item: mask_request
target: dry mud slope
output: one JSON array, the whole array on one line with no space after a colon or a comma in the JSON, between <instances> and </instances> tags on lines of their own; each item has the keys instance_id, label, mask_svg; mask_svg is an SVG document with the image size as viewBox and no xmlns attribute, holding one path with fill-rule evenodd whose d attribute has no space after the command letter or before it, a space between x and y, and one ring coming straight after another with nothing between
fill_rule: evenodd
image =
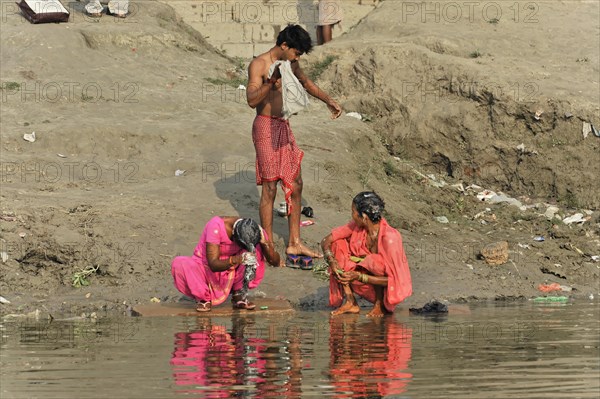
<instances>
[{"instance_id":1,"label":"dry mud slope","mask_svg":"<svg viewBox=\"0 0 600 399\"><path fill-rule=\"evenodd\" d=\"M407 304L421 303L434 297L453 300L538 296L537 284L555 282L574 288L572 296L598 293L599 264L591 258L600 254L598 202L599 137L581 134L584 121L600 127L598 111L598 3L586 1L519 3L519 15L498 1L503 15L495 21L476 7L472 18L466 9L459 21L448 21L448 8L438 21L424 21L420 9L405 9L407 2L384 1L351 32L308 56L303 63L308 70L329 55L338 57L320 76L317 83L338 98L346 110L368 115L369 123L346 117L331 122L323 105L315 103L292 121L300 145L304 150L304 201L315 209L317 224L302 230L307 243L315 246L332 227L348 221L351 196L364 189L375 189L387 200L388 220L402 231L416 291ZM1 153L2 161L1 244L7 261L0 263L0 294L13 302L0 308L6 314L39 308L51 312L76 312L82 309L123 309L125 304L148 302L152 296L169 302L180 298L171 282L169 263L174 255L190 255L205 222L216 214L239 214L257 217L259 194L254 182L254 152L249 134L254 112L246 105L244 94L226 83L240 77L234 61L218 54L166 4L144 1L131 17L120 21L107 16L96 22L83 16L81 3L72 3L72 20L67 24L30 26L3 1L1 32ZM261 289L267 296L285 298L297 305L322 308L326 305L326 283L307 272L270 268ZM509 243L509 262L493 268L476 256L484 245L505 239ZM458 191L472 183L517 198L525 208L477 201L476 191ZM275 236L281 249L287 236L285 219L275 218ZM86 288L72 288L74 274L92 268ZM586 222L567 225L560 220L579 211ZM556 218L549 220L543 215L550 204L559 207ZM38 138L33 144L23 140L23 135L35 131ZM433 218L445 216L450 223L440 223ZM545 242L532 241L534 236L545 236ZM175 170L185 170L184 176L175 177Z\"/></svg>"}]
</instances>

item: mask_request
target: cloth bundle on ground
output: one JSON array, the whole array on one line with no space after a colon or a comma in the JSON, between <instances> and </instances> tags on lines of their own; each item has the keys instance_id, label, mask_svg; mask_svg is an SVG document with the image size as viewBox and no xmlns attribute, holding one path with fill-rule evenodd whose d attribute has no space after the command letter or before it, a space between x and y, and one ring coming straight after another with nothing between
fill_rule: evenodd
<instances>
[{"instance_id":1,"label":"cloth bundle on ground","mask_svg":"<svg viewBox=\"0 0 600 399\"><path fill-rule=\"evenodd\" d=\"M58 0L21 0L21 2L17 3L24 17L33 24L55 22L68 22L70 13Z\"/></svg>"},{"instance_id":2,"label":"cloth bundle on ground","mask_svg":"<svg viewBox=\"0 0 600 399\"><path fill-rule=\"evenodd\" d=\"M409 308L409 313L422 314L444 313L448 313L448 309L447 305L435 300L425 304L422 308Z\"/></svg>"},{"instance_id":3,"label":"cloth bundle on ground","mask_svg":"<svg viewBox=\"0 0 600 399\"><path fill-rule=\"evenodd\" d=\"M287 120L293 115L307 108L309 104L309 97L304 88L292 71L291 64L289 61L276 61L270 68L268 76L270 79L278 65L281 76L282 93L283 103L283 119Z\"/></svg>"}]
</instances>

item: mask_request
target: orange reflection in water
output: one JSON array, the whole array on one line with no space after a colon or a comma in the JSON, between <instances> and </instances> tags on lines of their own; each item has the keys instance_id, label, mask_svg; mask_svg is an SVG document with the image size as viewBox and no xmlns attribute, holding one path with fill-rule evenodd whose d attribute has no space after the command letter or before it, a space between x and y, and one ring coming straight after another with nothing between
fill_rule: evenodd
<instances>
[{"instance_id":1,"label":"orange reflection in water","mask_svg":"<svg viewBox=\"0 0 600 399\"><path fill-rule=\"evenodd\" d=\"M335 391L334 397L358 397L398 395L404 392L412 377L411 373L406 372L412 351L412 329L394 320L393 316L388 316L378 319L365 319L357 315L343 315L330 318L330 378Z\"/></svg>"}]
</instances>

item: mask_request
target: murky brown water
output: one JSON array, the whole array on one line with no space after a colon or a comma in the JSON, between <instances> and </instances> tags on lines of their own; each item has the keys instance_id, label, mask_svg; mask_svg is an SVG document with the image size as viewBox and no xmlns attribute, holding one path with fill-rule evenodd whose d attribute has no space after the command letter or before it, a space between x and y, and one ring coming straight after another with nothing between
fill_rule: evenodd
<instances>
[{"instance_id":1,"label":"murky brown water","mask_svg":"<svg viewBox=\"0 0 600 399\"><path fill-rule=\"evenodd\" d=\"M600 398L599 306L584 300L564 304L536 304L529 302L519 304L471 306L471 314L432 318L397 314L380 320L369 320L363 315L330 319L326 313L298 312L292 316L267 318L254 316L226 318L119 318L97 321L55 321L51 323L19 320L2 322L0 398L197 398L266 397L474 398Z\"/></svg>"}]
</instances>

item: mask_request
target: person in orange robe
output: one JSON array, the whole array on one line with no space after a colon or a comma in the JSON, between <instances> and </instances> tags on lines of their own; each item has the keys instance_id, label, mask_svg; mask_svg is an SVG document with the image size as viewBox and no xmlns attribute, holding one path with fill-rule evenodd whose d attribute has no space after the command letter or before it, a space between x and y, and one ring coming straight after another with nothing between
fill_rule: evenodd
<instances>
[{"instance_id":1,"label":"person in orange robe","mask_svg":"<svg viewBox=\"0 0 600 399\"><path fill-rule=\"evenodd\" d=\"M392 313L396 305L412 294L412 282L407 260L403 247L401 234L387 223L382 216L385 205L384 201L374 192L360 192L352 201L352 221L345 225L333 229L331 233L323 239L321 244L330 269L330 282L329 299L330 305L338 308L331 314L359 313L360 309L354 295L355 293L374 304L373 310L367 316L380 317L387 313Z\"/></svg>"}]
</instances>

